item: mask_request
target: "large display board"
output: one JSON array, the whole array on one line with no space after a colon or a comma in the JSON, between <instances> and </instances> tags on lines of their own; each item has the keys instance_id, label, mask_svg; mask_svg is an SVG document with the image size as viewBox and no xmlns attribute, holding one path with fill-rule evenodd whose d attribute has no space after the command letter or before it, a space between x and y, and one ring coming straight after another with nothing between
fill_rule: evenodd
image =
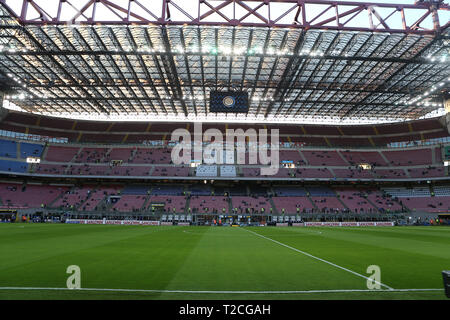
<instances>
[{"instance_id":1,"label":"large display board","mask_svg":"<svg viewBox=\"0 0 450 320\"><path fill-rule=\"evenodd\" d=\"M238 113L247 113L249 108L248 103L248 93L241 91L230 91L226 92L222 91L212 91L210 94L210 112L215 112Z\"/></svg>"}]
</instances>

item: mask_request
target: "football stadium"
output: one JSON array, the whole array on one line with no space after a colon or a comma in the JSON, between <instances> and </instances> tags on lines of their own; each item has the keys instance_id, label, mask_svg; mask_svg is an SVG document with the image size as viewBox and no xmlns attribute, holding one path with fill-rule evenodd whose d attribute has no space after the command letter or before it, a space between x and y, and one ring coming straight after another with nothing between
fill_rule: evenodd
<instances>
[{"instance_id":1,"label":"football stadium","mask_svg":"<svg viewBox=\"0 0 450 320\"><path fill-rule=\"evenodd\" d=\"M450 4L441 0L363 2L338 0L0 0L0 300L57 299L256 300L446 300L450 295Z\"/></svg>"}]
</instances>

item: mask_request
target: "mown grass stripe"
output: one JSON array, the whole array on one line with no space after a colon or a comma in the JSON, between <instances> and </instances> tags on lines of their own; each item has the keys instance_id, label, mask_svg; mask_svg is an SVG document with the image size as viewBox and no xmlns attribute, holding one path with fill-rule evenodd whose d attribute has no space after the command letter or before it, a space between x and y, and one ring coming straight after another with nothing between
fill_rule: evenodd
<instances>
[{"instance_id":1,"label":"mown grass stripe","mask_svg":"<svg viewBox=\"0 0 450 320\"><path fill-rule=\"evenodd\" d=\"M338 265L331 262L318 257L312 255L308 253L295 248L268 237L264 236L260 234L247 229L242 229L253 234L260 237L273 242L280 245L297 252L317 260L323 262L340 269L346 271L355 275L374 282L389 289L390 290L394 290L393 288L387 285L377 281L369 278L361 274L346 268Z\"/></svg>"}]
</instances>

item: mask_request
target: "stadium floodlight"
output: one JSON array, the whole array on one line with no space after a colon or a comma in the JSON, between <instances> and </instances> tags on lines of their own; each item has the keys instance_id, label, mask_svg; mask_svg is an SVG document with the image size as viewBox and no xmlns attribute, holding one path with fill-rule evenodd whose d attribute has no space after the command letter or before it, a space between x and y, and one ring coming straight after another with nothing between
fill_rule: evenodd
<instances>
[{"instance_id":1,"label":"stadium floodlight","mask_svg":"<svg viewBox=\"0 0 450 320\"><path fill-rule=\"evenodd\" d=\"M172 52L178 53L176 52L180 53L184 53L184 50L182 46L181 45L177 45L174 51Z\"/></svg>"},{"instance_id":2,"label":"stadium floodlight","mask_svg":"<svg viewBox=\"0 0 450 320\"><path fill-rule=\"evenodd\" d=\"M245 48L241 47L237 48L235 48L233 49L233 53L237 55L241 55L245 52Z\"/></svg>"},{"instance_id":3,"label":"stadium floodlight","mask_svg":"<svg viewBox=\"0 0 450 320\"><path fill-rule=\"evenodd\" d=\"M199 52L199 50L198 46L194 45L193 45L189 47L189 51L193 53L195 53Z\"/></svg>"},{"instance_id":4,"label":"stadium floodlight","mask_svg":"<svg viewBox=\"0 0 450 320\"><path fill-rule=\"evenodd\" d=\"M229 47L223 47L225 46L219 48L221 52L225 54L226 55L230 55L232 53L232 49Z\"/></svg>"}]
</instances>

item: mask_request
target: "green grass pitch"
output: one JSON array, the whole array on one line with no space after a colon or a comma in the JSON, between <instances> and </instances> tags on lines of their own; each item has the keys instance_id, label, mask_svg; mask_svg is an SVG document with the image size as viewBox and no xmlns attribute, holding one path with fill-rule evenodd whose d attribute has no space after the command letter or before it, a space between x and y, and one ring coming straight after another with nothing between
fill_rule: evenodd
<instances>
[{"instance_id":1,"label":"green grass pitch","mask_svg":"<svg viewBox=\"0 0 450 320\"><path fill-rule=\"evenodd\" d=\"M47 224L0 224L0 299L445 299L441 271L450 269L450 229L446 227L341 227L337 228L265 227L177 227ZM81 269L81 290L57 290L66 287L67 275L66 270L69 265L78 265ZM380 266L382 291L367 291L368 265ZM403 291L398 289L421 289L418 291ZM118 290L84 290L89 288Z\"/></svg>"}]
</instances>

